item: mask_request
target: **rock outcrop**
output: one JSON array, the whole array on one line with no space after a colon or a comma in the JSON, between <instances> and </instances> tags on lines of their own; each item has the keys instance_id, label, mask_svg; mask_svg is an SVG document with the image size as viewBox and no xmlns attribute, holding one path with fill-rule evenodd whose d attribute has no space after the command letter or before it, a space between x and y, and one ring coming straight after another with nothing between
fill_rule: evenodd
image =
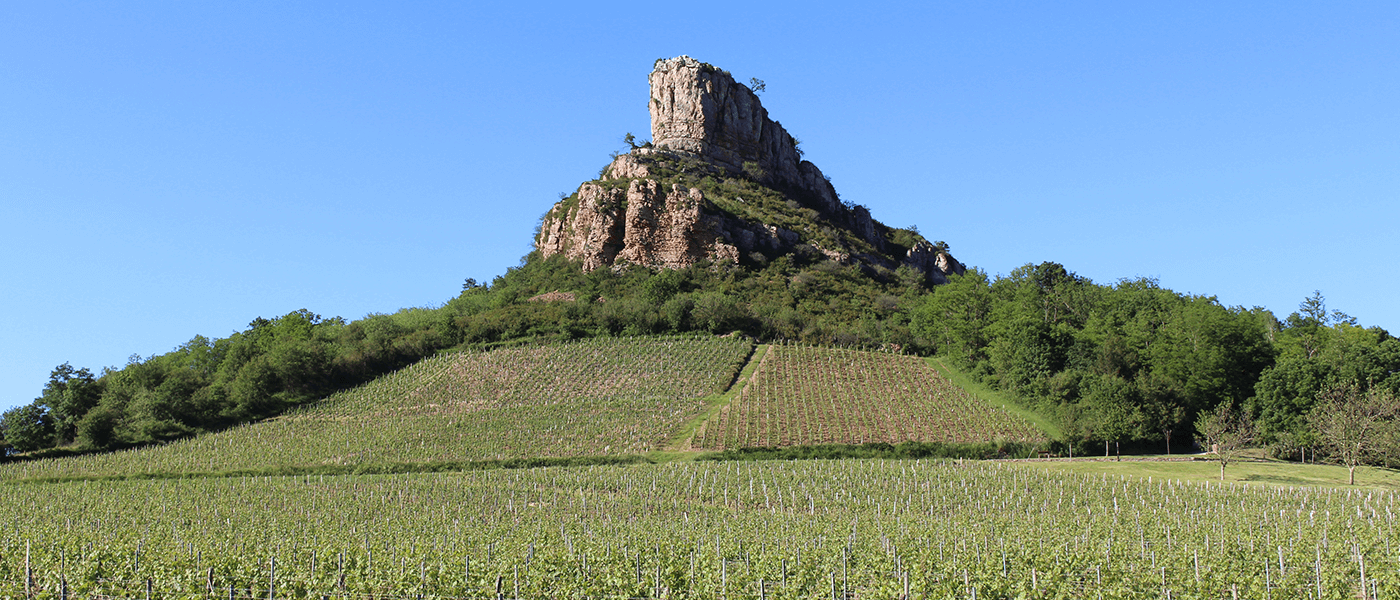
<instances>
[{"instance_id":1,"label":"rock outcrop","mask_svg":"<svg viewBox=\"0 0 1400 600\"><path fill-rule=\"evenodd\" d=\"M650 112L653 144L657 149L694 155L737 172L743 170L746 162L756 165L767 183L800 189L816 197L824 211L835 210L839 205L835 190L815 165L802 159L795 140L780 124L771 120L752 90L736 81L726 72L687 56L658 60L649 78L651 90Z\"/></svg>"},{"instance_id":2,"label":"rock outcrop","mask_svg":"<svg viewBox=\"0 0 1400 600\"><path fill-rule=\"evenodd\" d=\"M920 241L912 248L907 251L903 262L927 274L935 285L947 282L946 275L957 274L962 275L965 271L965 266L951 257L948 253L939 250L934 246L926 241Z\"/></svg>"},{"instance_id":3,"label":"rock outcrop","mask_svg":"<svg viewBox=\"0 0 1400 600\"><path fill-rule=\"evenodd\" d=\"M585 271L622 262L660 268L683 268L704 259L737 262L740 257L736 247L724 241L722 218L703 212L704 199L699 190L686 190L677 185L665 186L653 179L631 179L626 188L587 183L579 189L577 206L558 205L547 214L537 246L544 256L559 254L581 261Z\"/></svg>"},{"instance_id":4,"label":"rock outcrop","mask_svg":"<svg viewBox=\"0 0 1400 600\"><path fill-rule=\"evenodd\" d=\"M874 220L863 206L843 205L830 183L816 166L802 159L793 136L769 117L754 93L726 72L686 56L657 61L649 78L651 86L650 110L653 142L614 159L598 180L583 184L575 194L559 202L545 216L535 245L543 256L563 255L582 264L585 270L628 264L657 268L684 268L703 260L739 262L747 257L770 257L800 250L825 255L829 260L892 269L904 265L926 274L931 283L944 283L948 274L963 272L963 265L922 238L902 246L892 241L890 228ZM805 223L798 231L716 207L700 188L685 185L699 178L751 181L788 197L787 207ZM691 179L677 178L674 169L655 169L681 160Z\"/></svg>"}]
</instances>

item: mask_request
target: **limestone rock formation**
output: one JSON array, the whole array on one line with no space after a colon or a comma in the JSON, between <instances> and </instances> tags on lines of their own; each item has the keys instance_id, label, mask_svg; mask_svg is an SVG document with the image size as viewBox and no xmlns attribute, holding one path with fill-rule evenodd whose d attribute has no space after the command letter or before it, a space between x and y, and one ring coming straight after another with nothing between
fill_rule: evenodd
<instances>
[{"instance_id":1,"label":"limestone rock formation","mask_svg":"<svg viewBox=\"0 0 1400 600\"><path fill-rule=\"evenodd\" d=\"M940 251L927 241L921 241L907 251L904 262L928 274L934 284L946 283L946 276L952 274L961 274L965 273L965 267L945 252Z\"/></svg>"},{"instance_id":2,"label":"limestone rock formation","mask_svg":"<svg viewBox=\"0 0 1400 600\"><path fill-rule=\"evenodd\" d=\"M771 120L755 94L747 87L738 83L726 72L687 56L658 60L649 78L651 93L650 109L653 143L656 148L695 155L735 171L742 170L745 162L752 162L762 171L767 182L802 189L816 196L825 211L835 210L839 205L835 191L817 167L808 161L803 161L794 139L780 124Z\"/></svg>"},{"instance_id":3,"label":"limestone rock formation","mask_svg":"<svg viewBox=\"0 0 1400 600\"><path fill-rule=\"evenodd\" d=\"M726 72L686 56L657 61L649 78L652 143L616 157L597 180L582 184L575 194L559 202L544 216L536 246L544 257L560 254L580 262L585 270L628 264L657 268L684 268L700 261L739 262L751 257L770 257L802 250L839 262L891 270L904 265L923 273L931 284L943 283L949 274L963 272L964 266L945 252L907 230L897 243L894 229L875 221L864 206L842 204L832 185L816 166L802 159L793 136L769 117L754 93ZM714 196L717 189L751 190L754 184L787 199L780 219L749 204L739 194ZM694 183L709 182L710 198Z\"/></svg>"},{"instance_id":4,"label":"limestone rock formation","mask_svg":"<svg viewBox=\"0 0 1400 600\"><path fill-rule=\"evenodd\" d=\"M631 179L626 188L586 183L578 190L578 206L558 205L547 214L537 246L544 256L559 254L581 261L586 271L620 262L664 268L683 268L704 259L739 261L738 248L723 241L721 219L702 210L704 199L699 190L686 190L677 185L667 187L653 179Z\"/></svg>"}]
</instances>

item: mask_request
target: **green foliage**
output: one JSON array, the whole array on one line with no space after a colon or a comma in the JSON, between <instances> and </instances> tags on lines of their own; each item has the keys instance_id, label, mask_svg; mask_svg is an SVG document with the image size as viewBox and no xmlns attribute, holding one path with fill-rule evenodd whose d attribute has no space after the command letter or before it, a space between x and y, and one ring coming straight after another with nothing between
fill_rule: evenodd
<instances>
[{"instance_id":1,"label":"green foliage","mask_svg":"<svg viewBox=\"0 0 1400 600\"><path fill-rule=\"evenodd\" d=\"M1347 466L1350 474L1349 484L1355 484L1355 469L1359 464L1400 462L1400 399L1390 390L1373 387L1364 389L1352 381L1328 386L1319 393L1318 404L1309 416L1310 423L1315 429L1319 443L1327 450L1331 458Z\"/></svg>"},{"instance_id":2,"label":"green foliage","mask_svg":"<svg viewBox=\"0 0 1400 600\"><path fill-rule=\"evenodd\" d=\"M992 298L986 274L976 268L961 275L950 275L947 283L934 289L913 312L912 329L936 347L939 354L949 357L960 367L966 367L985 359L985 352L988 342L986 329L990 323Z\"/></svg>"},{"instance_id":3,"label":"green foliage","mask_svg":"<svg viewBox=\"0 0 1400 600\"><path fill-rule=\"evenodd\" d=\"M123 414L119 409L111 406L102 406L88 412L78 424L77 431L79 445L90 448L107 448L115 446L120 440L117 433Z\"/></svg>"},{"instance_id":4,"label":"green foliage","mask_svg":"<svg viewBox=\"0 0 1400 600\"><path fill-rule=\"evenodd\" d=\"M744 174L754 181L761 181L766 177L766 173L758 163L753 161L745 161L742 166L742 170Z\"/></svg>"},{"instance_id":5,"label":"green foliage","mask_svg":"<svg viewBox=\"0 0 1400 600\"><path fill-rule=\"evenodd\" d=\"M1132 384L1121 378L1108 375L1099 375L1088 378L1088 384L1084 386L1084 395L1080 404L1088 409L1094 416L1092 427L1097 437L1107 442L1118 442L1139 437L1141 432L1142 415L1140 401Z\"/></svg>"},{"instance_id":6,"label":"green foliage","mask_svg":"<svg viewBox=\"0 0 1400 600\"><path fill-rule=\"evenodd\" d=\"M55 434L54 420L47 409L37 400L29 404L16 407L6 411L0 417L0 431L7 446L19 452L27 452L52 447Z\"/></svg>"},{"instance_id":7,"label":"green foliage","mask_svg":"<svg viewBox=\"0 0 1400 600\"><path fill-rule=\"evenodd\" d=\"M47 406L52 414L57 435L55 442L62 443L72 441L75 435L77 423L98 404L102 393L102 388L88 368L75 369L67 362L52 370L49 383L45 386L40 402Z\"/></svg>"},{"instance_id":8,"label":"green foliage","mask_svg":"<svg viewBox=\"0 0 1400 600\"><path fill-rule=\"evenodd\" d=\"M642 300L652 305L662 305L681 292L686 281L686 275L684 271L667 269L660 271L645 280L640 291L640 296Z\"/></svg>"},{"instance_id":9,"label":"green foliage","mask_svg":"<svg viewBox=\"0 0 1400 600\"><path fill-rule=\"evenodd\" d=\"M1202 415L1196 422L1197 432L1202 445L1210 450L1215 458L1220 464L1220 480L1224 480L1226 466L1237 458L1241 450L1255 441L1256 430L1249 416L1239 411L1226 402L1222 402L1213 410Z\"/></svg>"},{"instance_id":10,"label":"green foliage","mask_svg":"<svg viewBox=\"0 0 1400 600\"><path fill-rule=\"evenodd\" d=\"M694 296L694 305L691 311L690 319L693 327L712 333L722 333L743 328L746 324L748 314L741 309L734 297L718 292L704 292Z\"/></svg>"},{"instance_id":11,"label":"green foliage","mask_svg":"<svg viewBox=\"0 0 1400 600\"><path fill-rule=\"evenodd\" d=\"M925 239L919 234L916 227L911 227L902 229L898 228L893 228L889 229L886 235L887 242L892 246L889 253L897 255L903 255Z\"/></svg>"},{"instance_id":12,"label":"green foliage","mask_svg":"<svg viewBox=\"0 0 1400 600\"><path fill-rule=\"evenodd\" d=\"M1227 401L1237 406L1250 402L1260 381L1288 373L1271 373L1279 350L1269 326L1273 320L1266 311L1223 307L1212 297L1182 295L1160 287L1151 279L1123 280L1112 286L1097 285L1053 263L1024 266L991 282L976 269L932 290L912 313L912 329L962 370L980 375L986 383L1008 392L1043 413L1059 413L1069 435L1080 442L1154 442L1170 446L1174 435L1189 430L1197 415ZM1297 422L1300 406L1290 407L1274 404L1281 421Z\"/></svg>"},{"instance_id":13,"label":"green foliage","mask_svg":"<svg viewBox=\"0 0 1400 600\"><path fill-rule=\"evenodd\" d=\"M1315 428L1308 423L1307 417L1314 408L1317 399L1325 389L1346 386L1374 387L1392 393L1400 392L1400 341L1381 328L1361 328L1350 318L1336 311L1328 312L1321 294L1315 294L1300 303L1300 311L1292 314L1281 324L1271 320L1265 324L1278 326L1275 337L1279 355L1276 365L1263 372L1255 384L1249 406L1259 423L1261 436L1267 441L1287 439L1300 448L1311 446L1317 440Z\"/></svg>"},{"instance_id":14,"label":"green foliage","mask_svg":"<svg viewBox=\"0 0 1400 600\"><path fill-rule=\"evenodd\" d=\"M123 369L106 369L100 378L66 363L55 369L39 401L54 428L49 444L37 446L27 442L15 447L23 451L61 445L90 449L105 449L173 439L279 414L288 408L358 383L437 351L447 342L440 337L447 322L434 311L405 311L392 317L372 316L349 327L340 318L326 319L302 309L274 319L255 319L246 330L216 341L198 335L169 353L144 359L135 356Z\"/></svg>"}]
</instances>

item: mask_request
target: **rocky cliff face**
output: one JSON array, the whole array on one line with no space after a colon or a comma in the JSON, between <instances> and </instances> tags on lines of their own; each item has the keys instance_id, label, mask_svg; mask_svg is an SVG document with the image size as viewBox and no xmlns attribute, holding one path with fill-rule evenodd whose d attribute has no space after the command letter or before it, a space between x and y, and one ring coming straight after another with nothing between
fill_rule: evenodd
<instances>
[{"instance_id":1,"label":"rocky cliff face","mask_svg":"<svg viewBox=\"0 0 1400 600\"><path fill-rule=\"evenodd\" d=\"M769 119L757 96L747 87L734 81L730 74L686 56L657 61L649 78L651 89L650 109L653 144L659 149L695 155L735 171L742 170L746 161L758 166L766 183L801 189L817 197L823 210L835 210L839 205L835 191L817 167L810 162L802 160L794 138L778 123Z\"/></svg>"},{"instance_id":2,"label":"rocky cliff face","mask_svg":"<svg viewBox=\"0 0 1400 600\"><path fill-rule=\"evenodd\" d=\"M626 188L584 183L577 192L578 204L574 207L555 206L547 215L536 247L547 257L558 253L582 262L585 271L622 262L660 268L683 268L704 259L736 261L740 258L737 247L724 242L723 219L703 212L704 198L699 190L682 188L675 184L665 186L656 180L639 178L629 180Z\"/></svg>"},{"instance_id":3,"label":"rocky cliff face","mask_svg":"<svg viewBox=\"0 0 1400 600\"><path fill-rule=\"evenodd\" d=\"M703 260L739 262L748 258L773 256L808 248L837 261L891 269L905 265L925 274L931 283L942 283L948 274L963 272L963 265L924 240L907 246L892 241L892 229L874 220L863 206L844 206L831 185L814 164L803 160L790 133L769 117L755 94L724 71L684 56L657 61L649 78L651 86L650 110L653 144L616 158L597 180L583 184L573 196L559 202L545 216L535 246L545 257L561 254L580 262L586 270L629 263L657 268L682 268ZM787 199L780 215L760 210L738 192L758 186ZM696 182L709 182L710 199Z\"/></svg>"}]
</instances>

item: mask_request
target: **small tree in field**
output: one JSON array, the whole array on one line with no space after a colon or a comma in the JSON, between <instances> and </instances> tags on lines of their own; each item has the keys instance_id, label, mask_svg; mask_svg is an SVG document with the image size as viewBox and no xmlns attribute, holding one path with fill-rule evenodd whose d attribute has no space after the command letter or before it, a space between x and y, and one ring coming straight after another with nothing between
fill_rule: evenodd
<instances>
[{"instance_id":1,"label":"small tree in field","mask_svg":"<svg viewBox=\"0 0 1400 600\"><path fill-rule=\"evenodd\" d=\"M1202 445L1210 447L1220 463L1220 480L1224 480L1226 466L1238 456L1239 452L1253 442L1255 436L1253 424L1247 416L1235 410L1228 401L1221 403L1215 410L1201 415L1197 421L1197 432Z\"/></svg>"},{"instance_id":2,"label":"small tree in field","mask_svg":"<svg viewBox=\"0 0 1400 600\"><path fill-rule=\"evenodd\" d=\"M1354 382L1326 387L1319 395L1317 404L1310 416L1310 423L1317 432L1321 444L1337 460L1349 468L1349 484L1355 485L1355 470L1358 465L1371 461L1384 459L1389 453L1395 451L1400 418L1400 400L1391 392L1373 387L1363 393Z\"/></svg>"}]
</instances>

